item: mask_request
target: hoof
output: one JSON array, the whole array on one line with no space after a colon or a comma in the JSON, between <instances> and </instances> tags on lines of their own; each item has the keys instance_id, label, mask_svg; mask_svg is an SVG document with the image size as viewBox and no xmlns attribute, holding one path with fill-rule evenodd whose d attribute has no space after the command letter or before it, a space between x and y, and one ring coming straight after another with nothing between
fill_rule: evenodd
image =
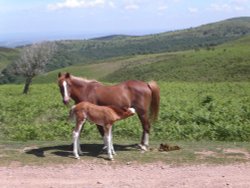
<instances>
[{"instance_id":1,"label":"hoof","mask_svg":"<svg viewBox=\"0 0 250 188\"><path fill-rule=\"evenodd\" d=\"M144 145L138 144L140 145L138 145L140 149L144 151L148 151L146 146Z\"/></svg>"},{"instance_id":2,"label":"hoof","mask_svg":"<svg viewBox=\"0 0 250 188\"><path fill-rule=\"evenodd\" d=\"M79 156L75 156L74 158L79 160L81 158Z\"/></svg>"},{"instance_id":3,"label":"hoof","mask_svg":"<svg viewBox=\"0 0 250 188\"><path fill-rule=\"evenodd\" d=\"M113 156L109 154L108 157L109 160L112 161L114 160Z\"/></svg>"},{"instance_id":4,"label":"hoof","mask_svg":"<svg viewBox=\"0 0 250 188\"><path fill-rule=\"evenodd\" d=\"M114 161L114 158L112 156L111 158L109 157L110 162L111 161Z\"/></svg>"}]
</instances>

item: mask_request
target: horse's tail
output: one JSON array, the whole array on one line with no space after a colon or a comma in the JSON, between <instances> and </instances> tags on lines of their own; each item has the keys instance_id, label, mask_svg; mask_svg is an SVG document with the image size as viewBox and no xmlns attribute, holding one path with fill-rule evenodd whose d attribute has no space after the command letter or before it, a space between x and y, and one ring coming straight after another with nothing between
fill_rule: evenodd
<instances>
[{"instance_id":1,"label":"horse's tail","mask_svg":"<svg viewBox=\"0 0 250 188\"><path fill-rule=\"evenodd\" d=\"M70 110L69 113L68 120L71 120L75 118L75 107L77 106L73 105Z\"/></svg>"},{"instance_id":2,"label":"horse's tail","mask_svg":"<svg viewBox=\"0 0 250 188\"><path fill-rule=\"evenodd\" d=\"M152 92L152 97L150 107L150 120L152 121L156 121L158 117L159 112L160 100L160 89L156 82L155 81L151 81L147 83L149 84L148 85Z\"/></svg>"}]
</instances>

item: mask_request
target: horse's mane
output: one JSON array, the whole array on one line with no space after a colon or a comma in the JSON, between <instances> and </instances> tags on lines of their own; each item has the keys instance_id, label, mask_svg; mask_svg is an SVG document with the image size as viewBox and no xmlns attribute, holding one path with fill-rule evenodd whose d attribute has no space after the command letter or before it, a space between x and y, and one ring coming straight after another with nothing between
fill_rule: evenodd
<instances>
[{"instance_id":1,"label":"horse's mane","mask_svg":"<svg viewBox=\"0 0 250 188\"><path fill-rule=\"evenodd\" d=\"M102 84L98 81L93 79L94 80L90 80L86 78L73 76L71 74L71 79L74 81L78 82L79 84L83 82L86 83L95 83Z\"/></svg>"}]
</instances>

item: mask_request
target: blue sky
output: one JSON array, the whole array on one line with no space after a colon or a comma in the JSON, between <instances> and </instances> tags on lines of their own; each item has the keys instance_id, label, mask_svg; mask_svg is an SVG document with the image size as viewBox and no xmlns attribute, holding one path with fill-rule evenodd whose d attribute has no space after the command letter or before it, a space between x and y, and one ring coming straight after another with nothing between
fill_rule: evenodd
<instances>
[{"instance_id":1,"label":"blue sky","mask_svg":"<svg viewBox=\"0 0 250 188\"><path fill-rule=\"evenodd\" d=\"M85 38L104 35L115 34L123 34L140 35L180 29L195 27L204 24L218 21L234 17L245 16L250 16L250 0L166 0L43 0L39 1L29 0L0 0L0 41L15 40L44 40L73 38Z\"/></svg>"}]
</instances>

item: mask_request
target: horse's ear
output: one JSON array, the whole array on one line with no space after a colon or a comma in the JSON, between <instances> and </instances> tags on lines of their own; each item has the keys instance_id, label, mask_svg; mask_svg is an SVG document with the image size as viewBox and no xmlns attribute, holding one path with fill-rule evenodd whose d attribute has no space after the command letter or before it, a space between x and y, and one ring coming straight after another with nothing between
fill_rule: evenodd
<instances>
[{"instance_id":1,"label":"horse's ear","mask_svg":"<svg viewBox=\"0 0 250 188\"><path fill-rule=\"evenodd\" d=\"M62 77L61 76L61 72L58 73L58 78Z\"/></svg>"},{"instance_id":2,"label":"horse's ear","mask_svg":"<svg viewBox=\"0 0 250 188\"><path fill-rule=\"evenodd\" d=\"M67 78L71 77L70 76L70 73L67 72L65 76Z\"/></svg>"}]
</instances>

